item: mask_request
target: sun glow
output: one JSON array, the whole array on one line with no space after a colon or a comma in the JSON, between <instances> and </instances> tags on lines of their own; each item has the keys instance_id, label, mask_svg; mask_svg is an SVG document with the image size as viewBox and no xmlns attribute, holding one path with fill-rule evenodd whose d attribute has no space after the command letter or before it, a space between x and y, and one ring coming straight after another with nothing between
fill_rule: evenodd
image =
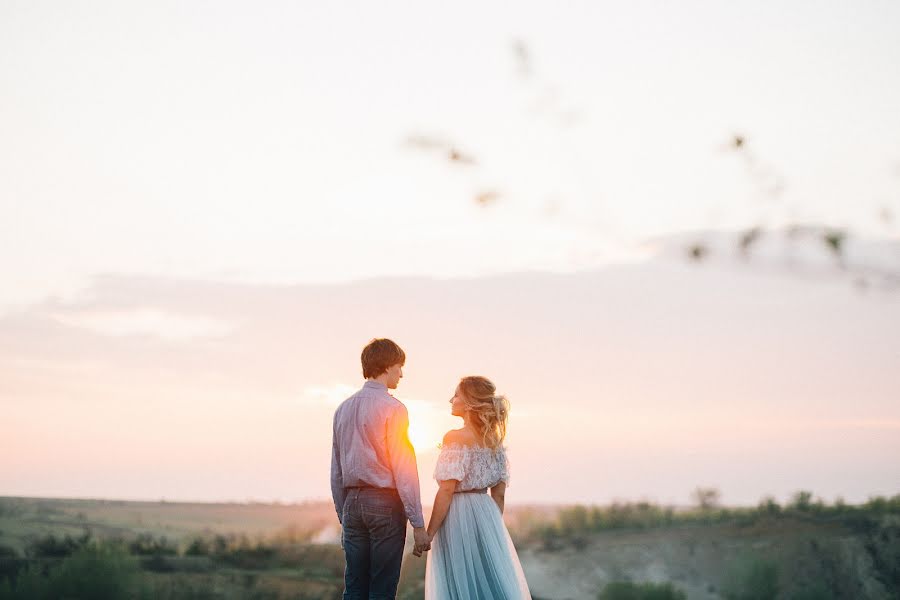
<instances>
[{"instance_id":1,"label":"sun glow","mask_svg":"<svg viewBox=\"0 0 900 600\"><path fill-rule=\"evenodd\" d=\"M435 411L431 404L423 401L403 399L403 403L407 406L410 422L408 432L410 441L416 451L420 452L436 448L442 438L442 433L439 429Z\"/></svg>"}]
</instances>

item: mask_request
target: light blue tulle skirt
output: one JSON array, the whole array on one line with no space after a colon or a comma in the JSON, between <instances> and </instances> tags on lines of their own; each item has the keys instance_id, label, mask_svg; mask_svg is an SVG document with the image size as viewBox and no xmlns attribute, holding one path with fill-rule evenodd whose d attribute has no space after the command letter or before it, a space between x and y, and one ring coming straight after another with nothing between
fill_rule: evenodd
<instances>
[{"instance_id":1,"label":"light blue tulle skirt","mask_svg":"<svg viewBox=\"0 0 900 600\"><path fill-rule=\"evenodd\" d=\"M427 554L425 592L425 600L530 600L531 596L516 552L497 505L486 493L460 493L454 495L445 521L433 540L431 550Z\"/></svg>"}]
</instances>

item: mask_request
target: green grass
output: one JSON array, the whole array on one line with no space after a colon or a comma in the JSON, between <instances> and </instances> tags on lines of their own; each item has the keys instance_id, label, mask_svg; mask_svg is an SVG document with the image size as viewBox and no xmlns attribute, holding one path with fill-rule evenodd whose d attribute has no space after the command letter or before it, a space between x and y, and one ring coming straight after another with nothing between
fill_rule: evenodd
<instances>
[{"instance_id":1,"label":"green grass","mask_svg":"<svg viewBox=\"0 0 900 600\"><path fill-rule=\"evenodd\" d=\"M0 498L0 598L71 596L103 597L106 588L89 588L99 578L120 586L115 593L134 598L340 598L344 556L338 545L313 543L319 529L336 525L330 503L298 505L193 504ZM752 508L722 508L713 506L683 510L643 503L596 506L510 508L505 516L518 548L566 568L566 556L603 549L596 560L613 574L640 558L620 562L639 544L676 579L673 586L617 576L595 592L604 600L635 598L679 599L683 585L701 586L734 600L773 597L796 600L860 597L866 584L900 596L900 497L874 499L862 505L826 504L800 492L791 503L783 507L769 499ZM425 560L405 557L398 596L402 600L420 600L424 594ZM872 567L872 581L860 582L855 564L846 560L849 539ZM700 585L688 580L703 575Z\"/></svg>"},{"instance_id":2,"label":"green grass","mask_svg":"<svg viewBox=\"0 0 900 600\"><path fill-rule=\"evenodd\" d=\"M683 591L679 590L670 583L645 583L623 582L612 582L607 584L598 596L598 600L686 600L687 596Z\"/></svg>"}]
</instances>

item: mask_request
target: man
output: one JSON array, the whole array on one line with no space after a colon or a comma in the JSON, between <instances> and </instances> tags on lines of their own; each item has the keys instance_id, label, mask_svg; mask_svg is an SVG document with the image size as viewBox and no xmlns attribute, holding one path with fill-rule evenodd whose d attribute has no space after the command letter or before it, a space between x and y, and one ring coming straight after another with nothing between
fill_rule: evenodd
<instances>
[{"instance_id":1,"label":"man","mask_svg":"<svg viewBox=\"0 0 900 600\"><path fill-rule=\"evenodd\" d=\"M342 544L346 559L344 600L393 599L396 594L406 536L406 520L414 527L415 556L430 549L430 542L424 525L415 453L408 437L408 415L406 407L387 391L398 386L406 353L390 339L374 339L362 350L361 361L365 382L362 389L343 402L334 414L331 472L331 488L337 514L342 526Z\"/></svg>"}]
</instances>

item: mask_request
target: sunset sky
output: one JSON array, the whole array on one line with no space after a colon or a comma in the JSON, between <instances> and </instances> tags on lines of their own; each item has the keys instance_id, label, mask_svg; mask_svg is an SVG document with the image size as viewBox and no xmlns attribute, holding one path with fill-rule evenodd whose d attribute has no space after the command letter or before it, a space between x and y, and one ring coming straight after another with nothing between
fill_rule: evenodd
<instances>
[{"instance_id":1,"label":"sunset sky","mask_svg":"<svg viewBox=\"0 0 900 600\"><path fill-rule=\"evenodd\" d=\"M697 485L719 487L727 504L751 504L767 493L785 499L800 488L854 502L900 489L900 289L860 289L820 243L796 244L775 233L763 236L750 261L735 257L734 233L758 224L770 231L795 223L847 228L846 267L895 272L900 268L900 7L897 3L585 2L462 3L0 2L0 495L202 500L326 499L331 415L337 403L360 386L359 351L371 337L392 337L410 357L397 396L409 406L427 504L438 440L457 424L447 402L460 375L482 374L492 378L513 403L508 444L514 472L508 502L605 502L619 498L685 503ZM683 248L699 239L714 249L709 261L686 261Z\"/></svg>"}]
</instances>

